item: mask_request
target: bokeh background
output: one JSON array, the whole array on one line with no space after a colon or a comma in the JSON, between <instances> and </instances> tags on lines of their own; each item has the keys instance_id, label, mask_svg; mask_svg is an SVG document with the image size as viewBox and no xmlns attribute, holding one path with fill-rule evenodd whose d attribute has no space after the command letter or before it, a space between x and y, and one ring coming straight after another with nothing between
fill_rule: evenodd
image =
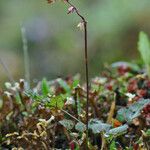
<instances>
[{"instance_id":1,"label":"bokeh background","mask_svg":"<svg viewBox=\"0 0 150 150\"><path fill-rule=\"evenodd\" d=\"M67 15L67 11L68 7L62 2L56 2L55 4L49 5L46 0L11 0L13 1L0 0L0 56L8 67L16 81L20 78L24 78L24 63L21 33L21 26L23 25L26 29L30 59L30 66L31 78L34 79L41 80L43 76L51 80L60 76L65 77L69 75L74 75L79 72L83 78L84 74L83 46L82 33L76 26L81 21L75 14ZM138 35L141 30L149 34L150 34L150 0L72 0L73 3L76 4L80 11L88 19L88 37L89 55L90 77L93 77L99 74L105 63L109 64L116 61L135 61L139 59L139 54L137 50L137 45ZM0 86L6 81L8 80L3 68L0 65Z\"/></svg>"}]
</instances>

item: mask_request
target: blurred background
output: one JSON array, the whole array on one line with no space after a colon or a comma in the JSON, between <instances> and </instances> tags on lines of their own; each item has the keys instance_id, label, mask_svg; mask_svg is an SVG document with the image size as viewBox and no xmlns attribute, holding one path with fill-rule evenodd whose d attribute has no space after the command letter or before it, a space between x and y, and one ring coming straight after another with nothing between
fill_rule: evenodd
<instances>
[{"instance_id":1,"label":"blurred background","mask_svg":"<svg viewBox=\"0 0 150 150\"><path fill-rule=\"evenodd\" d=\"M76 27L81 20L74 14L67 15L68 6L61 2L56 2L55 4L49 5L46 0L14 0L12 1L0 0L0 56L8 67L16 81L20 78L24 78L24 68L23 47L21 33L21 24L26 28L26 35L28 42L28 46L30 58L30 66L31 78L34 79L41 80L43 76L51 79L59 77L65 77L69 75L74 75L79 72L84 80L83 37L83 33ZM79 8L81 13L85 16L88 21L88 35L89 57L90 77L93 77L99 74L105 63L109 64L116 61L135 61L139 59L139 54L137 50L137 45L138 35L141 30L144 31L148 34L150 34L150 0L77 0L71 0ZM0 87L5 81L9 81L1 65L0 68Z\"/></svg>"}]
</instances>

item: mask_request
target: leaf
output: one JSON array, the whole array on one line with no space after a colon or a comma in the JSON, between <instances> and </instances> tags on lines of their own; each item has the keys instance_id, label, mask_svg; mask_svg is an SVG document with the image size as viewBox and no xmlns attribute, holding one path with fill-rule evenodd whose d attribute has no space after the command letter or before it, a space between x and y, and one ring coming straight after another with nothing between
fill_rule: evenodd
<instances>
[{"instance_id":1,"label":"leaf","mask_svg":"<svg viewBox=\"0 0 150 150\"><path fill-rule=\"evenodd\" d=\"M141 113L141 111L146 105L150 103L150 99L140 99L139 101L133 104L126 108L121 108L119 111L118 109L117 116L116 118L120 121L123 122L125 121L130 122L135 118L138 117Z\"/></svg>"},{"instance_id":2,"label":"leaf","mask_svg":"<svg viewBox=\"0 0 150 150\"><path fill-rule=\"evenodd\" d=\"M150 129L149 129L146 131L146 135L149 136L150 136Z\"/></svg>"},{"instance_id":3,"label":"leaf","mask_svg":"<svg viewBox=\"0 0 150 150\"><path fill-rule=\"evenodd\" d=\"M110 145L110 150L117 150L116 144L114 140L113 140Z\"/></svg>"},{"instance_id":4,"label":"leaf","mask_svg":"<svg viewBox=\"0 0 150 150\"><path fill-rule=\"evenodd\" d=\"M58 122L66 128L66 129L71 130L74 126L74 122L71 120L64 119Z\"/></svg>"},{"instance_id":5,"label":"leaf","mask_svg":"<svg viewBox=\"0 0 150 150\"><path fill-rule=\"evenodd\" d=\"M148 37L144 32L140 32L139 36L138 49L139 50L143 60L145 64L149 64L150 66L150 58L149 60L150 56L150 45Z\"/></svg>"},{"instance_id":6,"label":"leaf","mask_svg":"<svg viewBox=\"0 0 150 150\"><path fill-rule=\"evenodd\" d=\"M146 66L147 72L150 78L150 58L149 60L150 56L150 44L148 36L143 32L140 32L138 45L138 49L144 62Z\"/></svg>"},{"instance_id":7,"label":"leaf","mask_svg":"<svg viewBox=\"0 0 150 150\"><path fill-rule=\"evenodd\" d=\"M26 95L36 101L40 101L39 102L43 100L45 97L42 96L44 95L39 95L39 94L31 90L29 90L25 92Z\"/></svg>"},{"instance_id":8,"label":"leaf","mask_svg":"<svg viewBox=\"0 0 150 150\"><path fill-rule=\"evenodd\" d=\"M50 107L55 107L59 109L62 109L64 105L64 97L61 95L53 97L49 100L51 101L47 103L47 106Z\"/></svg>"},{"instance_id":9,"label":"leaf","mask_svg":"<svg viewBox=\"0 0 150 150\"><path fill-rule=\"evenodd\" d=\"M67 81L65 81L60 78L58 79L57 80L58 84L59 83L62 88L64 88L64 89L68 94L71 93L71 90L69 86L66 82Z\"/></svg>"},{"instance_id":10,"label":"leaf","mask_svg":"<svg viewBox=\"0 0 150 150\"><path fill-rule=\"evenodd\" d=\"M107 132L106 133L107 136L114 135L112 136L116 136L115 137L125 133L127 131L128 127L128 125L124 124L126 125L123 125L119 127L111 129Z\"/></svg>"},{"instance_id":11,"label":"leaf","mask_svg":"<svg viewBox=\"0 0 150 150\"><path fill-rule=\"evenodd\" d=\"M50 89L48 85L48 83L45 77L42 81L42 86L41 84L42 88L42 94L45 96L47 96L50 91Z\"/></svg>"},{"instance_id":12,"label":"leaf","mask_svg":"<svg viewBox=\"0 0 150 150\"><path fill-rule=\"evenodd\" d=\"M78 74L76 74L73 78L72 88L77 88L78 84L79 86L80 79L80 75Z\"/></svg>"},{"instance_id":13,"label":"leaf","mask_svg":"<svg viewBox=\"0 0 150 150\"><path fill-rule=\"evenodd\" d=\"M79 82L79 80L74 80L72 86L74 88L76 88L78 86Z\"/></svg>"},{"instance_id":14,"label":"leaf","mask_svg":"<svg viewBox=\"0 0 150 150\"><path fill-rule=\"evenodd\" d=\"M96 119L92 119L90 120L88 126L89 124L89 129L91 129L94 134L99 133L103 131L108 131L110 129L111 125L104 123L103 124L100 120Z\"/></svg>"},{"instance_id":15,"label":"leaf","mask_svg":"<svg viewBox=\"0 0 150 150\"><path fill-rule=\"evenodd\" d=\"M15 98L17 104L19 104L23 105L22 102L21 98L19 94L20 93L16 93Z\"/></svg>"},{"instance_id":16,"label":"leaf","mask_svg":"<svg viewBox=\"0 0 150 150\"><path fill-rule=\"evenodd\" d=\"M78 122L75 126L75 129L81 132L84 132L86 129L86 125L83 123L82 122Z\"/></svg>"}]
</instances>

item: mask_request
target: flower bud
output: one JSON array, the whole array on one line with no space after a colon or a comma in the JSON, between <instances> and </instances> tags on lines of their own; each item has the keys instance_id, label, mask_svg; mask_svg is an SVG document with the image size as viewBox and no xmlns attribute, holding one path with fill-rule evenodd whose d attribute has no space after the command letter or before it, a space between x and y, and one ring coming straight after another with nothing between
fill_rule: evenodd
<instances>
[{"instance_id":1,"label":"flower bud","mask_svg":"<svg viewBox=\"0 0 150 150\"><path fill-rule=\"evenodd\" d=\"M80 30L84 30L84 22L80 22L77 26Z\"/></svg>"},{"instance_id":2,"label":"flower bud","mask_svg":"<svg viewBox=\"0 0 150 150\"><path fill-rule=\"evenodd\" d=\"M76 9L72 6L68 8L68 13L67 14L73 13L75 10Z\"/></svg>"}]
</instances>

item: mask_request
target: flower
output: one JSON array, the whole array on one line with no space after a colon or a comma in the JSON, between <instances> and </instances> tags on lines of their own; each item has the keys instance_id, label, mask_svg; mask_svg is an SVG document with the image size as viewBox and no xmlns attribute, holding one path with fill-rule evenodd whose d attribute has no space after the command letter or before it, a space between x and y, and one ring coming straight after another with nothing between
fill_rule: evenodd
<instances>
[{"instance_id":1,"label":"flower","mask_svg":"<svg viewBox=\"0 0 150 150\"><path fill-rule=\"evenodd\" d=\"M79 28L81 29L79 30L84 30L84 22L80 22L77 26Z\"/></svg>"},{"instance_id":2,"label":"flower","mask_svg":"<svg viewBox=\"0 0 150 150\"><path fill-rule=\"evenodd\" d=\"M67 14L73 13L75 11L75 7L72 6L68 8L68 13Z\"/></svg>"}]
</instances>

